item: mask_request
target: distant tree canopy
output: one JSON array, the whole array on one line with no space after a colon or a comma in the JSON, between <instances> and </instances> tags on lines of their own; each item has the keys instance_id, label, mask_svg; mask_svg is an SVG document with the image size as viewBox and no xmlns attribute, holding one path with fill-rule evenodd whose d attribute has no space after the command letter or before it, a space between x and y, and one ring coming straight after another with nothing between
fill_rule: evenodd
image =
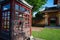
<instances>
[{"instance_id":1,"label":"distant tree canopy","mask_svg":"<svg viewBox=\"0 0 60 40\"><path fill-rule=\"evenodd\" d=\"M38 11L41 6L45 4L47 0L24 0L27 1L30 5L34 6L33 7L32 11L35 12L33 11Z\"/></svg>"},{"instance_id":2,"label":"distant tree canopy","mask_svg":"<svg viewBox=\"0 0 60 40\"><path fill-rule=\"evenodd\" d=\"M35 16L35 20L40 20L44 18L44 16L43 18L44 14L40 12L38 12Z\"/></svg>"}]
</instances>

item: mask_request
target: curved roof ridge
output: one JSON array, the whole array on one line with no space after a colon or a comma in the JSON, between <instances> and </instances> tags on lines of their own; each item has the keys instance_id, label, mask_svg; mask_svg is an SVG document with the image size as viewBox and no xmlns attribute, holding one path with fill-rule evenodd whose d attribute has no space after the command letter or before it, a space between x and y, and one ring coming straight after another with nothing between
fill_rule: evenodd
<instances>
[{"instance_id":1,"label":"curved roof ridge","mask_svg":"<svg viewBox=\"0 0 60 40\"><path fill-rule=\"evenodd\" d=\"M19 0L22 2L26 5L30 7L32 9L34 7L29 4L24 0Z\"/></svg>"}]
</instances>

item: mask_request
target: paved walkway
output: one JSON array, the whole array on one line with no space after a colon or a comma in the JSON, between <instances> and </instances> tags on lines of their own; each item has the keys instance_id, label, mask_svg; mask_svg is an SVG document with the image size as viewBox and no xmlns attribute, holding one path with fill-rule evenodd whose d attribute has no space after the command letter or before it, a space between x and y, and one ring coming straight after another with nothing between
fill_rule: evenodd
<instances>
[{"instance_id":1,"label":"paved walkway","mask_svg":"<svg viewBox=\"0 0 60 40\"><path fill-rule=\"evenodd\" d=\"M45 28L57 29L60 29L60 26L46 26L44 27L32 27L32 31L40 31L44 29Z\"/></svg>"},{"instance_id":2,"label":"paved walkway","mask_svg":"<svg viewBox=\"0 0 60 40\"><path fill-rule=\"evenodd\" d=\"M40 31L44 29L43 27L32 27L32 31Z\"/></svg>"},{"instance_id":3,"label":"paved walkway","mask_svg":"<svg viewBox=\"0 0 60 40\"><path fill-rule=\"evenodd\" d=\"M30 40L46 40L44 39L36 38L34 38L32 39Z\"/></svg>"},{"instance_id":4,"label":"paved walkway","mask_svg":"<svg viewBox=\"0 0 60 40\"><path fill-rule=\"evenodd\" d=\"M45 28L49 28L60 29L60 26L45 26Z\"/></svg>"},{"instance_id":5,"label":"paved walkway","mask_svg":"<svg viewBox=\"0 0 60 40\"><path fill-rule=\"evenodd\" d=\"M35 38L35 40L44 40L46 39Z\"/></svg>"}]
</instances>

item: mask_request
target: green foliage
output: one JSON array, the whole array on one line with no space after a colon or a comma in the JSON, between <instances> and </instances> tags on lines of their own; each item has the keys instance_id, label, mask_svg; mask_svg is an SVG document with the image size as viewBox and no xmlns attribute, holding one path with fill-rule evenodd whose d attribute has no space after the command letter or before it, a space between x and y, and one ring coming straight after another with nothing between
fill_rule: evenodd
<instances>
[{"instance_id":1,"label":"green foliage","mask_svg":"<svg viewBox=\"0 0 60 40\"><path fill-rule=\"evenodd\" d=\"M31 5L33 6L33 11L32 9L33 12L39 10L40 7L45 4L47 0L24 0L26 1Z\"/></svg>"},{"instance_id":2,"label":"green foliage","mask_svg":"<svg viewBox=\"0 0 60 40\"><path fill-rule=\"evenodd\" d=\"M44 14L39 12L35 15L36 17L35 18L36 20L40 20L44 18L43 16Z\"/></svg>"}]
</instances>

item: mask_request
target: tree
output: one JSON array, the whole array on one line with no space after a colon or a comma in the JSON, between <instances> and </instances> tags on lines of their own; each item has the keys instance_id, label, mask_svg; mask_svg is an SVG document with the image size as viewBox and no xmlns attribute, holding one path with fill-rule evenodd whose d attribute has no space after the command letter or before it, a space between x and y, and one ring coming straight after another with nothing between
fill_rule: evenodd
<instances>
[{"instance_id":1,"label":"tree","mask_svg":"<svg viewBox=\"0 0 60 40\"><path fill-rule=\"evenodd\" d=\"M32 11L35 12L33 11L38 11L41 6L45 4L47 0L24 0L27 1L30 5L34 6L33 7Z\"/></svg>"},{"instance_id":2,"label":"tree","mask_svg":"<svg viewBox=\"0 0 60 40\"><path fill-rule=\"evenodd\" d=\"M40 12L39 12L35 15L35 17L36 15L35 20L40 20L44 18L44 16L43 18L44 14Z\"/></svg>"}]
</instances>

